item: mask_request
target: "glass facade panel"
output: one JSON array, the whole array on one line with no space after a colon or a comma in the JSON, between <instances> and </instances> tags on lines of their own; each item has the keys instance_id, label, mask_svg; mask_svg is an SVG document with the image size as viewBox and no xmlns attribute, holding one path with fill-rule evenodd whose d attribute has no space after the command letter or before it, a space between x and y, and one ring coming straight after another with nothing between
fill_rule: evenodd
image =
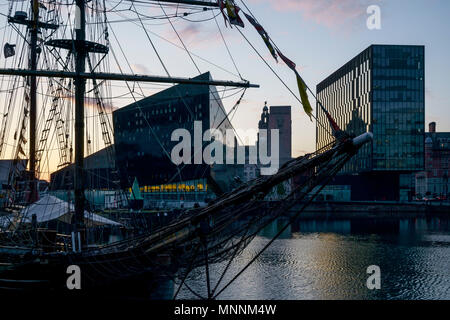
<instances>
[{"instance_id":1,"label":"glass facade panel","mask_svg":"<svg viewBox=\"0 0 450 320\"><path fill-rule=\"evenodd\" d=\"M165 184L207 178L213 174L216 182L224 181L225 186L232 178L228 178L228 173L222 169L224 165L193 164L194 144L191 141L191 164L182 164L177 166L171 161L170 156L171 151L180 141L171 141L172 133L177 129L186 129L194 139L194 121L202 121L201 135L211 128L217 128L224 133L226 129L231 128L231 124L228 119L222 103L215 87L206 85L194 85L182 84L170 88L113 112L113 118L115 137L116 160L120 171L122 185L128 187L133 181L134 177L139 177L139 183L143 185L152 185ZM211 79L210 73L206 73L194 79ZM237 175L230 169L230 175Z\"/></svg>"},{"instance_id":2,"label":"glass facade panel","mask_svg":"<svg viewBox=\"0 0 450 320\"><path fill-rule=\"evenodd\" d=\"M373 74L373 129L375 136L373 147L374 162L373 170L396 170L415 171L422 170L424 166L424 111L425 107L424 94L424 46L373 46L373 69L378 71Z\"/></svg>"},{"instance_id":3,"label":"glass facade panel","mask_svg":"<svg viewBox=\"0 0 450 320\"><path fill-rule=\"evenodd\" d=\"M317 87L317 96L333 117L341 128L353 135L358 135L370 130L374 135L373 144L364 146L354 158L343 169L343 173L354 173L374 171L416 171L423 170L424 164L424 112L425 108L424 93L425 89L424 84L424 46L372 45L323 81ZM333 138L328 127L325 115L320 108L316 108L318 121L325 126L318 125L316 131L316 144L318 149L323 147L332 142Z\"/></svg>"}]
</instances>

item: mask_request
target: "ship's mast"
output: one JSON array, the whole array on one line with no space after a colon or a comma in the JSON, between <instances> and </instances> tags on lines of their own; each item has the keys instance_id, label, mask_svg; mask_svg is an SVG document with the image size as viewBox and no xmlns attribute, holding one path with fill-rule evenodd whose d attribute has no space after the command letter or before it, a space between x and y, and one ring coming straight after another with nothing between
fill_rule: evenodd
<instances>
[{"instance_id":1,"label":"ship's mast","mask_svg":"<svg viewBox=\"0 0 450 320\"><path fill-rule=\"evenodd\" d=\"M75 49L75 59L76 63L75 68L76 75L75 80L75 168L74 183L75 205L75 213L76 231L82 233L84 229L84 207L85 203L84 188L84 130L85 126L84 121L84 106L86 79L80 77L79 74L84 73L87 53L85 44L86 36L86 31L85 0L76 0L75 29L76 34ZM79 238L81 233L78 233Z\"/></svg>"},{"instance_id":2,"label":"ship's mast","mask_svg":"<svg viewBox=\"0 0 450 320\"><path fill-rule=\"evenodd\" d=\"M36 77L50 77L73 78L75 86L75 177L74 185L75 201L75 211L72 238L72 246L74 251L81 251L85 243L85 236L84 213L85 209L84 182L84 106L86 83L86 79L97 79L117 81L130 81L180 84L209 85L250 88L256 88L260 86L246 82L219 81L209 80L200 80L185 78L166 77L128 74L100 73L85 73L86 57L89 52L107 54L109 50L106 46L86 40L86 13L85 0L76 0L75 28L76 40L49 40L45 45L73 51L75 58L75 72L70 72L51 70L37 70L37 36L39 28L56 29L57 26L38 21L39 4L38 0L32 0L33 21L26 20L10 17L8 22L23 24L33 27L33 22L36 26L35 37L32 41L31 55L36 58L28 70L20 69L0 69L0 75L28 76L33 79L32 83L36 88ZM219 6L215 2L180 0L164 0L159 2L176 3L214 7ZM35 159L36 137L36 119L34 114L34 123L31 129L30 152ZM35 160L30 165L30 171L35 171ZM36 98L31 104L36 108ZM32 93L36 96L36 90L31 89Z\"/></svg>"},{"instance_id":3,"label":"ship's mast","mask_svg":"<svg viewBox=\"0 0 450 320\"><path fill-rule=\"evenodd\" d=\"M29 167L30 181L29 185L30 193L30 197L26 200L30 203L36 202L38 193L36 179L36 126L37 104L37 75L29 75L29 115L30 119L29 128L30 135L29 156ZM59 27L55 24L43 23L39 21L39 10L40 6L38 0L30 0L31 8L31 19L16 17L8 17L8 22L27 26L30 34L29 48L30 48L29 62L28 69L31 71L37 71L38 51L38 34L41 29L51 29L55 30Z\"/></svg>"},{"instance_id":4,"label":"ship's mast","mask_svg":"<svg viewBox=\"0 0 450 320\"><path fill-rule=\"evenodd\" d=\"M30 125L29 129L30 135L30 143L29 150L30 162L29 166L30 172L30 195L29 202L32 203L37 200L36 166L36 125L37 103L37 80L36 76L30 76ZM37 44L39 16L39 5L38 0L31 0L32 21L33 23L30 32L31 39L30 40L30 70L37 70Z\"/></svg>"}]
</instances>

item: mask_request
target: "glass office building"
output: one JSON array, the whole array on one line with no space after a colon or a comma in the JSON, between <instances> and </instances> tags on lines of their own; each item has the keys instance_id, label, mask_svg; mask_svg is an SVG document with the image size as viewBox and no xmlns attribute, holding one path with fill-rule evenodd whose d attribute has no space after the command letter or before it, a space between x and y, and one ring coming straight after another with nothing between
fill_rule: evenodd
<instances>
[{"instance_id":1,"label":"glass office building","mask_svg":"<svg viewBox=\"0 0 450 320\"><path fill-rule=\"evenodd\" d=\"M372 45L362 52L320 83L317 87L317 97L329 111L341 128L351 134L357 135L369 131L375 135L372 143L363 147L355 157L344 167L342 174L351 174L376 173L379 178L386 174L384 183L394 184L398 190L406 179L400 175L422 170L424 166L424 141L425 81L425 71L424 46L384 45ZM316 129L316 147L320 148L333 141L325 115L320 108L316 108L318 121L326 126L318 125ZM394 176L397 181L392 181Z\"/></svg>"},{"instance_id":2,"label":"glass office building","mask_svg":"<svg viewBox=\"0 0 450 320\"><path fill-rule=\"evenodd\" d=\"M223 133L232 126L228 119L220 98L214 86L204 85L181 84L172 87L125 107L115 111L113 116L116 157L117 165L120 169L121 180L124 187L130 187L136 176L140 185L146 190L155 190L159 192L163 189L175 192L181 189L175 185L188 185L196 190L201 186L201 191L217 188L222 189L230 186L233 177L237 175L232 169L240 170L231 166L220 165L216 164L212 166L205 164L182 164L178 166L173 163L170 156L173 147L180 142L171 140L172 131L180 128L188 130L194 140L194 121L202 121L201 135L210 128L220 129ZM206 80L212 79L209 72L199 76L193 79ZM193 140L191 155L195 155Z\"/></svg>"}]
</instances>

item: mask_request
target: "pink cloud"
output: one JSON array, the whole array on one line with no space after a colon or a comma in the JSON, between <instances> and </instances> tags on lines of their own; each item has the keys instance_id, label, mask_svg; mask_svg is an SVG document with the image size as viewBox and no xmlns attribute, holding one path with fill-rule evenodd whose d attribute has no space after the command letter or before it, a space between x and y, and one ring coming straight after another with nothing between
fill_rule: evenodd
<instances>
[{"instance_id":1,"label":"pink cloud","mask_svg":"<svg viewBox=\"0 0 450 320\"><path fill-rule=\"evenodd\" d=\"M183 41L190 42L194 40L199 38L204 32L201 27L197 24L193 23L190 23L186 25L180 30L178 32L183 40Z\"/></svg>"},{"instance_id":2,"label":"pink cloud","mask_svg":"<svg viewBox=\"0 0 450 320\"><path fill-rule=\"evenodd\" d=\"M178 33L183 41L188 47L188 48L197 47L201 46L205 39L211 40L212 34L210 30L206 30L197 24L193 23L183 23L181 26L179 25L175 27ZM177 35L175 33L172 28L167 28L163 35L164 38L180 46L180 42Z\"/></svg>"},{"instance_id":3,"label":"pink cloud","mask_svg":"<svg viewBox=\"0 0 450 320\"><path fill-rule=\"evenodd\" d=\"M193 49L208 48L214 45L223 44L223 41L220 34L215 26L211 27L205 27L205 25L196 24L194 23L184 22L175 26L177 32L189 50ZM169 41L178 45L181 45L179 40L172 28L167 28L163 33L162 37ZM231 32L233 30L224 28L222 31L227 42L231 40L236 41L241 39L235 33Z\"/></svg>"},{"instance_id":4,"label":"pink cloud","mask_svg":"<svg viewBox=\"0 0 450 320\"><path fill-rule=\"evenodd\" d=\"M189 44L191 46L197 46L202 44L202 42L207 42L207 46L211 40L215 41L219 40L220 36L216 28L212 29L199 24L186 22L181 25L176 26L176 30L182 39L185 44ZM168 28L165 33L165 37L171 41L178 44L179 40L172 28Z\"/></svg>"},{"instance_id":5,"label":"pink cloud","mask_svg":"<svg viewBox=\"0 0 450 320\"><path fill-rule=\"evenodd\" d=\"M150 74L151 74L151 72L145 65L139 64L132 64L131 66L134 73L141 74L145 74L143 75Z\"/></svg>"},{"instance_id":6,"label":"pink cloud","mask_svg":"<svg viewBox=\"0 0 450 320\"><path fill-rule=\"evenodd\" d=\"M278 0L274 1L268 0L251 0L251 2L258 3L268 3L277 11L291 12L295 11L300 12L305 19L313 21L318 24L331 28L342 26L347 24L365 15L368 4L367 0Z\"/></svg>"},{"instance_id":7,"label":"pink cloud","mask_svg":"<svg viewBox=\"0 0 450 320\"><path fill-rule=\"evenodd\" d=\"M90 108L96 110L98 110L97 99L92 97L85 97L85 106L86 108ZM111 101L104 99L103 101L102 99L104 109L107 113L111 113L118 109L118 108L111 103ZM60 98L69 100L73 105L75 102L75 96L71 95L67 95Z\"/></svg>"}]
</instances>

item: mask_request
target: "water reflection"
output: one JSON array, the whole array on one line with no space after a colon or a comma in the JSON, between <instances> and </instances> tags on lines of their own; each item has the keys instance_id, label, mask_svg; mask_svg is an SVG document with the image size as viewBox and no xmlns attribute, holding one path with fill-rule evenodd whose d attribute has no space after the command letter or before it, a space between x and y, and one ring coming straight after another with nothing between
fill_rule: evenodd
<instances>
[{"instance_id":1,"label":"water reflection","mask_svg":"<svg viewBox=\"0 0 450 320\"><path fill-rule=\"evenodd\" d=\"M298 221L293 224L293 232L298 233L328 233L347 234L351 233L351 222L348 220L336 220L332 221L326 220L321 221L311 220L306 221Z\"/></svg>"},{"instance_id":2,"label":"water reflection","mask_svg":"<svg viewBox=\"0 0 450 320\"><path fill-rule=\"evenodd\" d=\"M310 221L295 221L269 249L234 283L219 298L224 299L450 299L450 225L448 219L433 218L433 219L344 220ZM289 220L278 219L263 230L232 265L223 283L239 271ZM371 265L379 265L382 273L382 290L371 291L366 288L366 268ZM204 294L206 289L204 269L196 269L187 282L193 289ZM226 264L211 265L211 275L213 283L217 281ZM181 289L180 298L191 299L196 298L189 290Z\"/></svg>"}]
</instances>

